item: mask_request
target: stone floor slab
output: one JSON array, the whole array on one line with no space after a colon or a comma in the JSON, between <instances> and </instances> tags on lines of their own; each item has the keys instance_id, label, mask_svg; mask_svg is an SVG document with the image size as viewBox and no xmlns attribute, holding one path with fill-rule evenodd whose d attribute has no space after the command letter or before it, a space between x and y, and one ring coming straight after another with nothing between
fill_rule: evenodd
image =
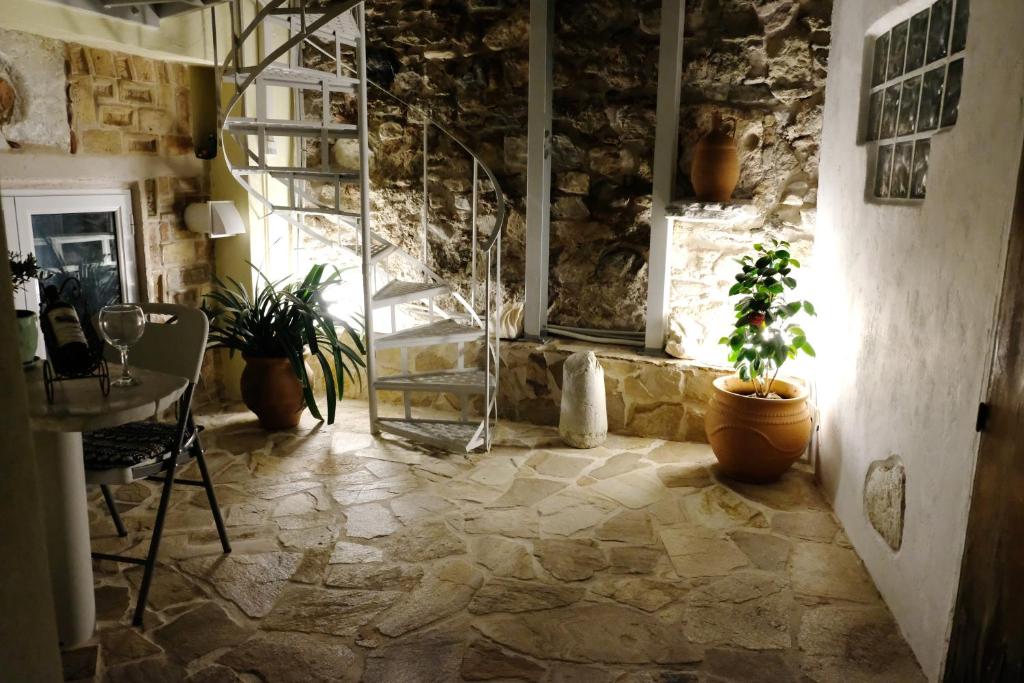
<instances>
[{"instance_id":1,"label":"stone floor slab","mask_svg":"<svg viewBox=\"0 0 1024 683\"><path fill-rule=\"evenodd\" d=\"M677 626L665 624L654 617L615 605L589 605L492 619L476 623L475 627L490 639L511 649L538 658L580 662L614 664L658 664L699 662L702 658L701 651L682 637Z\"/></svg>"},{"instance_id":2,"label":"stone floor slab","mask_svg":"<svg viewBox=\"0 0 1024 683\"><path fill-rule=\"evenodd\" d=\"M722 683L734 681L919 681L920 671L844 533L837 527L808 470L798 466L776 483L757 487L724 479L708 446L611 435L604 446L584 451L564 447L555 428L500 422L491 452L449 456L369 433L364 403L342 401L334 426L323 425L306 414L296 429L264 433L247 411L232 407L200 417L234 552L223 555L202 491L176 493L143 632L126 624L141 572L109 563L97 563L97 680L138 683L327 680L403 683L473 680L557 683ZM132 536L117 539L98 493L89 498L95 550L142 552L154 519L155 487L120 487Z\"/></svg>"},{"instance_id":3,"label":"stone floor slab","mask_svg":"<svg viewBox=\"0 0 1024 683\"><path fill-rule=\"evenodd\" d=\"M333 639L294 633L263 633L241 644L219 658L218 662L239 672L258 676L263 680L278 683L330 683L356 680L353 669L356 659L354 652L344 644Z\"/></svg>"}]
</instances>

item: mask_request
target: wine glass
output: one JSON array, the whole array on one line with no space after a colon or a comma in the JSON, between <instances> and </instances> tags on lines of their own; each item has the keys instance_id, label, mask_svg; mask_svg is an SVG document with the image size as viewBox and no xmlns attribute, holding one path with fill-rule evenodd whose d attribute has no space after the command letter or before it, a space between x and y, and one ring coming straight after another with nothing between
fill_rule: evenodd
<instances>
[{"instance_id":1,"label":"wine glass","mask_svg":"<svg viewBox=\"0 0 1024 683\"><path fill-rule=\"evenodd\" d=\"M133 304L116 304L103 307L99 314L99 324L101 333L106 342L120 351L122 372L120 377L110 382L112 386L125 387L139 384L139 380L130 374L127 360L129 347L137 342L143 335L145 328L145 316L140 306Z\"/></svg>"}]
</instances>

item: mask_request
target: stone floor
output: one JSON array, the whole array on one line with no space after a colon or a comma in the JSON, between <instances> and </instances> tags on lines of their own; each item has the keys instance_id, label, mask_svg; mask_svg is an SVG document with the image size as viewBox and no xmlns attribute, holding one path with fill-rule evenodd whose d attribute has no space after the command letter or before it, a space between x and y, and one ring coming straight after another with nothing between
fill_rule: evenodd
<instances>
[{"instance_id":1,"label":"stone floor","mask_svg":"<svg viewBox=\"0 0 1024 683\"><path fill-rule=\"evenodd\" d=\"M490 454L437 454L368 434L364 403L346 401L333 428L306 421L295 431L263 433L249 413L234 409L203 417L205 442L235 552L222 556L202 490L176 488L144 631L127 626L141 570L103 562L95 566L99 628L93 642L65 655L66 679L120 682L336 681L411 682L420 681L671 682L688 681L919 681L922 674L857 556L806 472L795 470L774 486L748 486L719 479L708 446L611 435L605 446L584 452L562 447L553 428L503 423ZM131 536L117 539L97 493L90 498L94 550L143 552L159 494L155 484L137 483L115 489Z\"/></svg>"}]
</instances>

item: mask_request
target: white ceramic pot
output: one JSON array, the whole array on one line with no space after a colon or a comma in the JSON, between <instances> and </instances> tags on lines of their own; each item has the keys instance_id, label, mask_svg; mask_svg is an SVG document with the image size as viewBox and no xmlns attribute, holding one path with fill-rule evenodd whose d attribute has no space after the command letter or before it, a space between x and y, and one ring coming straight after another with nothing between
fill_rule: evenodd
<instances>
[{"instance_id":1,"label":"white ceramic pot","mask_svg":"<svg viewBox=\"0 0 1024 683\"><path fill-rule=\"evenodd\" d=\"M35 312L21 309L17 309L16 314L19 348L19 352L23 363L30 363L35 358L38 341L39 332L38 317Z\"/></svg>"}]
</instances>

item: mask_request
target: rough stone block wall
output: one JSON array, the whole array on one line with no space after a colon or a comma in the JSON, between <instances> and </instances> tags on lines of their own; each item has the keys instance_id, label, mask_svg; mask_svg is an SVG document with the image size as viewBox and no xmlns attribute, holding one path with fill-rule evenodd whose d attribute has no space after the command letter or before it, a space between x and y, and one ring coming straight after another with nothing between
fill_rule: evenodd
<instances>
[{"instance_id":1,"label":"rough stone block wall","mask_svg":"<svg viewBox=\"0 0 1024 683\"><path fill-rule=\"evenodd\" d=\"M69 43L66 47L69 110L71 125L71 152L89 154L136 154L174 156L193 152L188 69L184 64L160 61L149 58Z\"/></svg>"},{"instance_id":2,"label":"rough stone block wall","mask_svg":"<svg viewBox=\"0 0 1024 683\"><path fill-rule=\"evenodd\" d=\"M732 330L735 320L734 299L730 300L728 290L734 284L738 266L735 259L752 252L752 246L765 232L765 215L755 204L747 204L721 208L711 205L690 205L672 222L674 255L670 277L672 311L671 316L672 331L686 356L704 362L725 363L728 351L717 342ZM803 266L792 274L801 288L806 284L806 267L811 259L816 213L813 208L804 208L793 216L797 223L782 222L769 231L774 237L791 243L791 252ZM800 295L814 300L813 291L802 290Z\"/></svg>"},{"instance_id":3,"label":"rough stone block wall","mask_svg":"<svg viewBox=\"0 0 1024 683\"><path fill-rule=\"evenodd\" d=\"M189 202L206 200L200 178L159 177L145 180L137 186L139 204L136 222L136 248L144 268L145 281L140 287L143 300L162 303L173 303L196 307L201 304L203 295L212 290L215 268L212 240L206 235L190 231L185 226L183 216L184 208ZM216 353L207 353L203 369L203 378L199 398L220 396L220 356Z\"/></svg>"},{"instance_id":4,"label":"rough stone block wall","mask_svg":"<svg viewBox=\"0 0 1024 683\"><path fill-rule=\"evenodd\" d=\"M706 442L703 417L712 394L712 381L728 371L687 361L642 357L627 349L557 341L546 344L523 341L502 343L501 354L502 362L499 395L499 408L503 417L536 424L557 425L559 421L563 363L570 354L583 350L594 350L604 371L609 432L682 441Z\"/></svg>"},{"instance_id":5,"label":"rough stone block wall","mask_svg":"<svg viewBox=\"0 0 1024 683\"><path fill-rule=\"evenodd\" d=\"M723 363L725 355L716 341L728 332L735 317L726 293L736 272L734 258L750 251L753 244L770 235L791 242L804 267L808 266L814 238L823 101L830 39L832 0L750 2L743 0L688 0L677 197L684 198L695 195L690 180L693 152L699 138L709 129L712 113L718 112L734 123L741 166L740 180L733 197L739 205L721 208L692 205L674 222L671 285L672 321L687 356Z\"/></svg>"},{"instance_id":6,"label":"rough stone block wall","mask_svg":"<svg viewBox=\"0 0 1024 683\"><path fill-rule=\"evenodd\" d=\"M695 196L689 178L695 144L710 126L711 114L716 111L736 122L735 135L740 151L741 175L735 198L752 200L763 215L768 228L785 221L799 224L799 207L816 205L819 148L821 140L822 112L829 49L832 0L687 0L678 190L677 198Z\"/></svg>"},{"instance_id":7,"label":"rough stone block wall","mask_svg":"<svg viewBox=\"0 0 1024 683\"><path fill-rule=\"evenodd\" d=\"M62 42L24 33L0 29L0 151L15 149L53 148L67 152L70 146L70 134L65 96L65 48Z\"/></svg>"},{"instance_id":8,"label":"rough stone block wall","mask_svg":"<svg viewBox=\"0 0 1024 683\"><path fill-rule=\"evenodd\" d=\"M647 265L650 236L650 200L655 124L660 0L625 2L613 0L556 5L554 64L551 232L549 291L549 319L551 323L588 328L640 331L644 329L648 278Z\"/></svg>"},{"instance_id":9,"label":"rough stone block wall","mask_svg":"<svg viewBox=\"0 0 1024 683\"><path fill-rule=\"evenodd\" d=\"M524 266L525 149L519 160L511 158L510 148L526 131L527 0L430 2L427 6L402 0L377 0L367 4L370 79L387 90L369 89L372 200L374 228L415 256L420 255L422 197L422 117L400 104L396 97L423 109L481 155L498 177L511 208L503 255L503 267L509 299L522 298ZM432 128L429 140L429 265L467 295L470 267L472 158L448 138ZM336 121L355 122L354 100L335 95L330 105ZM486 232L493 224L493 195L481 181L480 227ZM339 145L332 150L332 161L337 168L353 168L356 152ZM310 94L305 102L308 115L317 116L323 107L318 96ZM322 66L325 57L313 48L305 51L306 66ZM314 141L306 147L311 159L319 160L320 151ZM392 258L393 275L410 275ZM356 194L350 194L342 204L355 209Z\"/></svg>"},{"instance_id":10,"label":"rough stone block wall","mask_svg":"<svg viewBox=\"0 0 1024 683\"><path fill-rule=\"evenodd\" d=\"M585 3L559 3L556 13L550 264L550 322L583 327L642 330L645 316L660 3L655 0L597 0ZM716 110L735 122L742 166L736 197L753 203L757 216L730 229L730 242L755 242L765 233L814 232L805 219L816 202L818 152L832 0L687 0L677 198L693 196L689 177L693 148ZM428 109L495 170L512 206L502 267L509 301L523 296L524 260L529 2L525 0L438 0L424 5L397 0L379 0L367 6L371 77L391 94ZM422 124L387 95L370 90L375 226L418 254ZM432 268L463 286L468 277L470 163L464 153L435 135L431 138L429 229ZM678 316L696 319L705 312L687 295L675 304ZM685 249L714 253L719 247L698 234ZM331 102L338 120L354 120L350 105ZM679 270L699 265L684 251L677 253ZM307 64L315 67L323 61L318 52L308 51ZM709 253L697 253L697 261L717 261ZM687 272L692 281L714 273ZM320 106L311 97L311 113Z\"/></svg>"},{"instance_id":11,"label":"rough stone block wall","mask_svg":"<svg viewBox=\"0 0 1024 683\"><path fill-rule=\"evenodd\" d=\"M609 431L620 434L684 441L705 442L704 415L712 393L711 381L729 371L689 361L639 356L631 350L619 347L562 341L544 343L528 341L502 341L498 404L501 417L535 424L557 425L559 421L563 363L570 354L583 350L594 351L604 370ZM427 372L455 368L457 359L457 345L447 344L408 349L408 370L414 372ZM412 393L412 407L448 411L461 409L460 397L450 394ZM378 351L378 367L381 375L402 374L399 350ZM467 345L465 363L470 367L482 359L479 345ZM397 392L378 392L378 398L382 403L402 404L402 394ZM352 387L345 392L348 397L366 398L365 388ZM477 396L472 401L470 415L481 415L482 401Z\"/></svg>"}]
</instances>

